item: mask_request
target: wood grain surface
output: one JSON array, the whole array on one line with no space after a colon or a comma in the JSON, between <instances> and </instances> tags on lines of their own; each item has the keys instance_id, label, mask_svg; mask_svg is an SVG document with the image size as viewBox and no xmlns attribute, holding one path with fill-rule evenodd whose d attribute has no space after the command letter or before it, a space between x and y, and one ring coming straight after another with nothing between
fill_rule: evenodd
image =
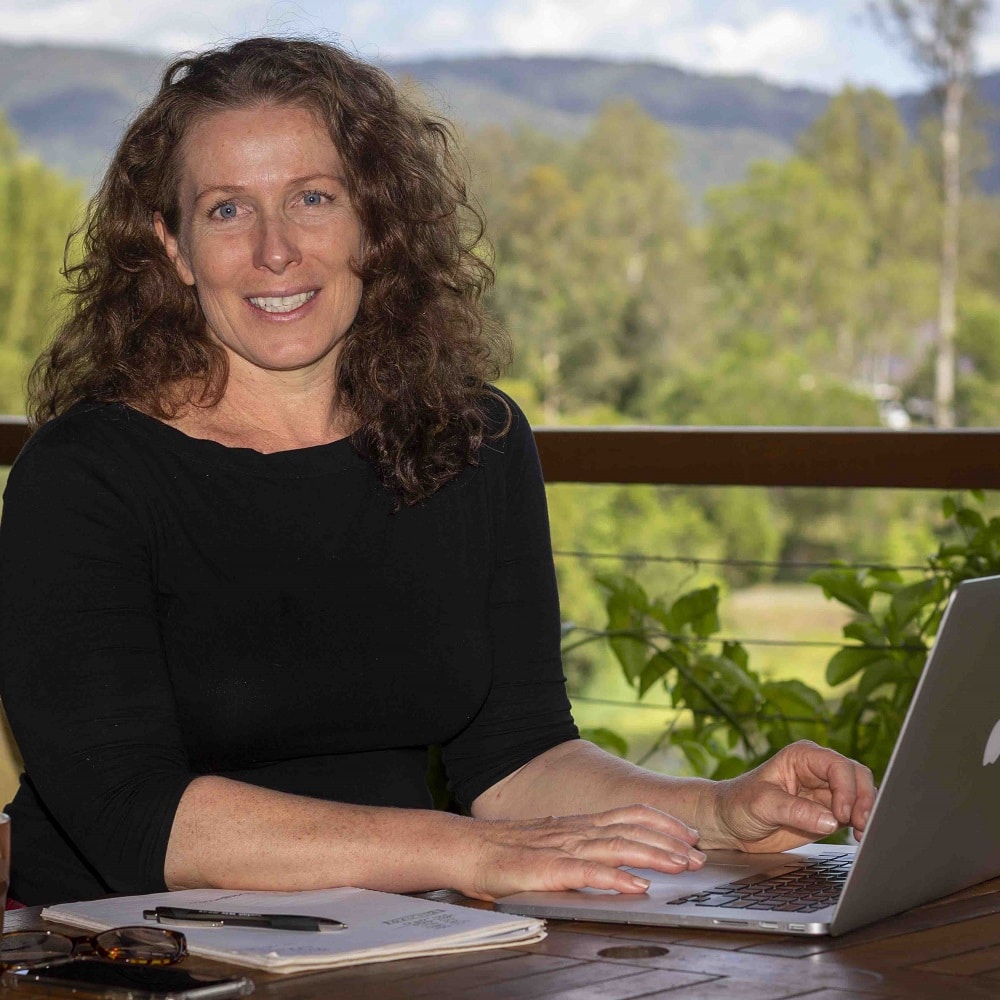
<instances>
[{"instance_id":1,"label":"wood grain surface","mask_svg":"<svg viewBox=\"0 0 1000 1000\"><path fill-rule=\"evenodd\" d=\"M288 1000L393 1000L461 997L470 1000L526 1000L558 997L567 1000L627 1000L662 997L672 1000L875 1000L905 997L956 1000L1000 997L1000 879L840 937L802 937L560 921L550 922L548 938L534 945L451 956L439 956L287 976L249 973L256 983L255 997ZM183 963L193 971L247 975L248 970L190 957ZM7 914L5 930L41 926L37 908ZM443 891L428 897L474 905L457 894ZM17 990L9 995L42 997L42 992Z\"/></svg>"}]
</instances>

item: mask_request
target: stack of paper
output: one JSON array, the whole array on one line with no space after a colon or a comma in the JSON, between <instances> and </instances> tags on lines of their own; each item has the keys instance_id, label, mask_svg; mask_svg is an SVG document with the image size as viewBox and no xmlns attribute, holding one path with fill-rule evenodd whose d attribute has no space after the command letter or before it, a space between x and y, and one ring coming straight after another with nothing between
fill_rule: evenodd
<instances>
[{"instance_id":1,"label":"stack of paper","mask_svg":"<svg viewBox=\"0 0 1000 1000\"><path fill-rule=\"evenodd\" d=\"M280 973L328 968L529 943L545 937L544 921L351 887L297 892L257 892L199 889L55 905L42 910L43 918L96 932L113 927L132 925L160 926L143 918L143 911L160 905L245 913L307 915L334 918L348 925L344 930L317 932L238 927L193 927L189 924L162 924L184 932L191 954Z\"/></svg>"}]
</instances>

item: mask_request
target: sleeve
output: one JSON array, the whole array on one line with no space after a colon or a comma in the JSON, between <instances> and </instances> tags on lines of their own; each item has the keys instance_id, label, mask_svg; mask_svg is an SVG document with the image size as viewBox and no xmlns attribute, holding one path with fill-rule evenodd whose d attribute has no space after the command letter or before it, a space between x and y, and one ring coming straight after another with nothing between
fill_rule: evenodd
<instances>
[{"instance_id":1,"label":"sleeve","mask_svg":"<svg viewBox=\"0 0 1000 1000\"><path fill-rule=\"evenodd\" d=\"M492 507L495 558L489 605L493 679L487 701L467 728L442 748L450 788L465 807L501 779L552 747L579 736L572 717L561 660L559 606L543 479L534 439L526 417L512 401L506 400L511 409L511 425L504 438L488 446L484 458Z\"/></svg>"},{"instance_id":2,"label":"sleeve","mask_svg":"<svg viewBox=\"0 0 1000 1000\"><path fill-rule=\"evenodd\" d=\"M134 485L127 460L91 443L82 445L59 426L40 430L11 470L0 527L0 692L30 779L49 812L113 892L163 891L166 845L179 799L191 779L159 639L149 529L130 487Z\"/></svg>"}]
</instances>

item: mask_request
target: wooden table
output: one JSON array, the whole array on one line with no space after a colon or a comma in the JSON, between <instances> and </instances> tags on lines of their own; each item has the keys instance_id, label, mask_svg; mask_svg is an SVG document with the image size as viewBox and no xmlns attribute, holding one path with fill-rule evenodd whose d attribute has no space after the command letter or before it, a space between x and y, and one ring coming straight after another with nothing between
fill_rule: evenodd
<instances>
[{"instance_id":1,"label":"wooden table","mask_svg":"<svg viewBox=\"0 0 1000 1000\"><path fill-rule=\"evenodd\" d=\"M1000 879L838 938L814 938L552 921L545 941L526 947L410 960L282 977L251 972L256 984L255 997L288 1000L400 1000L460 997L469 1000L522 1000L557 997L567 1000L621 1000L662 997L672 1000L781 1000L792 997L813 1000L873 1000L902 997L959 999L1000 997ZM193 971L247 974L247 970L189 957L184 964ZM7 914L6 929L41 926L37 909ZM462 902L457 893L429 893L428 898Z\"/></svg>"}]
</instances>

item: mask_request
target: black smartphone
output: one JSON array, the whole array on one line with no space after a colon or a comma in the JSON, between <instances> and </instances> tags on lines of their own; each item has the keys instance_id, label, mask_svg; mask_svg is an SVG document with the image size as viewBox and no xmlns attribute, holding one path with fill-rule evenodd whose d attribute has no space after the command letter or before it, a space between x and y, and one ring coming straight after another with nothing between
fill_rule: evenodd
<instances>
[{"instance_id":1,"label":"black smartphone","mask_svg":"<svg viewBox=\"0 0 1000 1000\"><path fill-rule=\"evenodd\" d=\"M0 979L4 987L29 990L57 990L81 996L111 1000L216 1000L247 995L253 992L254 983L246 978L211 978L195 975L175 966L141 966L89 958L83 958L5 971Z\"/></svg>"}]
</instances>

